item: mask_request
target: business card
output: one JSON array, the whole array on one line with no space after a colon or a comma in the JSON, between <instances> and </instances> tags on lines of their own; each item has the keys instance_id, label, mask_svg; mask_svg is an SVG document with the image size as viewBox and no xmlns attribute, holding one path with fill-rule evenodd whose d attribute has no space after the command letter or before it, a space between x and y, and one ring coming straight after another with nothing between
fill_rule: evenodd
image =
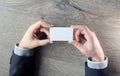
<instances>
[{"instance_id":1,"label":"business card","mask_svg":"<svg viewBox=\"0 0 120 76\"><path fill-rule=\"evenodd\" d=\"M53 41L69 41L73 40L73 29L70 27L51 27L50 30L50 40Z\"/></svg>"}]
</instances>

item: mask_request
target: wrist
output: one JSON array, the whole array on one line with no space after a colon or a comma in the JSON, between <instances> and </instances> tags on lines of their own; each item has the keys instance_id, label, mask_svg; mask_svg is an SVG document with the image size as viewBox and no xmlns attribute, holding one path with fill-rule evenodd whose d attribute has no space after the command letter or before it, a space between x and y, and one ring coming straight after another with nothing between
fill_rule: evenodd
<instances>
[{"instance_id":1,"label":"wrist","mask_svg":"<svg viewBox=\"0 0 120 76\"><path fill-rule=\"evenodd\" d=\"M18 46L18 47L23 48L24 48L24 47L21 42L20 42Z\"/></svg>"},{"instance_id":2,"label":"wrist","mask_svg":"<svg viewBox=\"0 0 120 76\"><path fill-rule=\"evenodd\" d=\"M99 57L92 57L92 61L99 62L101 62L105 60L105 56L99 56L101 57L97 56Z\"/></svg>"},{"instance_id":3,"label":"wrist","mask_svg":"<svg viewBox=\"0 0 120 76\"><path fill-rule=\"evenodd\" d=\"M24 45L21 41L18 46L18 47L28 49L30 49L25 46Z\"/></svg>"},{"instance_id":4,"label":"wrist","mask_svg":"<svg viewBox=\"0 0 120 76\"><path fill-rule=\"evenodd\" d=\"M89 68L98 69L102 69L107 68L108 64L108 57L105 56L105 57L104 61L100 62L91 61L93 60L89 57L87 60L87 64Z\"/></svg>"},{"instance_id":5,"label":"wrist","mask_svg":"<svg viewBox=\"0 0 120 76\"><path fill-rule=\"evenodd\" d=\"M15 54L19 56L32 56L34 53L32 49L27 49L18 47L19 44L16 44L14 50L14 54Z\"/></svg>"}]
</instances>

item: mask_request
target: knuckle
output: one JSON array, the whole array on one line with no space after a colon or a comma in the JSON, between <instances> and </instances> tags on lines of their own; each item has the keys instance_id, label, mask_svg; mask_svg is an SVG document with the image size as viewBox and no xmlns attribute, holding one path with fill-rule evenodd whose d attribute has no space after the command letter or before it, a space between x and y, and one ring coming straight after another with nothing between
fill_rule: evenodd
<instances>
[{"instance_id":1,"label":"knuckle","mask_svg":"<svg viewBox=\"0 0 120 76\"><path fill-rule=\"evenodd\" d=\"M88 28L86 25L83 27Z\"/></svg>"},{"instance_id":2,"label":"knuckle","mask_svg":"<svg viewBox=\"0 0 120 76\"><path fill-rule=\"evenodd\" d=\"M94 35L96 35L96 33L94 32L91 33Z\"/></svg>"},{"instance_id":3,"label":"knuckle","mask_svg":"<svg viewBox=\"0 0 120 76\"><path fill-rule=\"evenodd\" d=\"M40 23L42 23L42 20L40 20Z\"/></svg>"},{"instance_id":4,"label":"knuckle","mask_svg":"<svg viewBox=\"0 0 120 76\"><path fill-rule=\"evenodd\" d=\"M44 21L42 20L40 20L41 25Z\"/></svg>"},{"instance_id":5,"label":"knuckle","mask_svg":"<svg viewBox=\"0 0 120 76\"><path fill-rule=\"evenodd\" d=\"M85 25L81 28L86 29L87 29L87 26Z\"/></svg>"}]
</instances>

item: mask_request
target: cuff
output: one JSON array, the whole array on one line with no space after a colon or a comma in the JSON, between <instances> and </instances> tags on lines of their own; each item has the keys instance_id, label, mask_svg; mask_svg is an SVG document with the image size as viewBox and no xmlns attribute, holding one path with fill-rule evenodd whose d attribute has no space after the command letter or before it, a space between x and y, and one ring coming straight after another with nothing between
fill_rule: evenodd
<instances>
[{"instance_id":1,"label":"cuff","mask_svg":"<svg viewBox=\"0 0 120 76\"><path fill-rule=\"evenodd\" d=\"M16 44L14 50L14 54L18 55L19 56L32 56L33 55L33 51L31 49L27 49L18 47L18 44Z\"/></svg>"},{"instance_id":2,"label":"cuff","mask_svg":"<svg viewBox=\"0 0 120 76\"><path fill-rule=\"evenodd\" d=\"M105 57L105 61L101 62L97 62L91 61L88 57L87 61L87 65L89 68L96 69L102 69L107 68L108 64L108 57Z\"/></svg>"}]
</instances>

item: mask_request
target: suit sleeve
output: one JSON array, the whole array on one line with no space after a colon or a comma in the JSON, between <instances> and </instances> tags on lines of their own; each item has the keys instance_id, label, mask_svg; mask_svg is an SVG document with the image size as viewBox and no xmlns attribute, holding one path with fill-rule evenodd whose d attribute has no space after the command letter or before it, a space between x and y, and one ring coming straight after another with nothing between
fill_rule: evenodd
<instances>
[{"instance_id":1,"label":"suit sleeve","mask_svg":"<svg viewBox=\"0 0 120 76\"><path fill-rule=\"evenodd\" d=\"M33 76L34 74L34 56L19 56L13 53L12 57L11 55L10 66L10 76Z\"/></svg>"},{"instance_id":2,"label":"suit sleeve","mask_svg":"<svg viewBox=\"0 0 120 76\"><path fill-rule=\"evenodd\" d=\"M87 61L85 64L85 76L109 76L109 72L108 67L107 67L103 69L97 69L89 68L87 65Z\"/></svg>"}]
</instances>

